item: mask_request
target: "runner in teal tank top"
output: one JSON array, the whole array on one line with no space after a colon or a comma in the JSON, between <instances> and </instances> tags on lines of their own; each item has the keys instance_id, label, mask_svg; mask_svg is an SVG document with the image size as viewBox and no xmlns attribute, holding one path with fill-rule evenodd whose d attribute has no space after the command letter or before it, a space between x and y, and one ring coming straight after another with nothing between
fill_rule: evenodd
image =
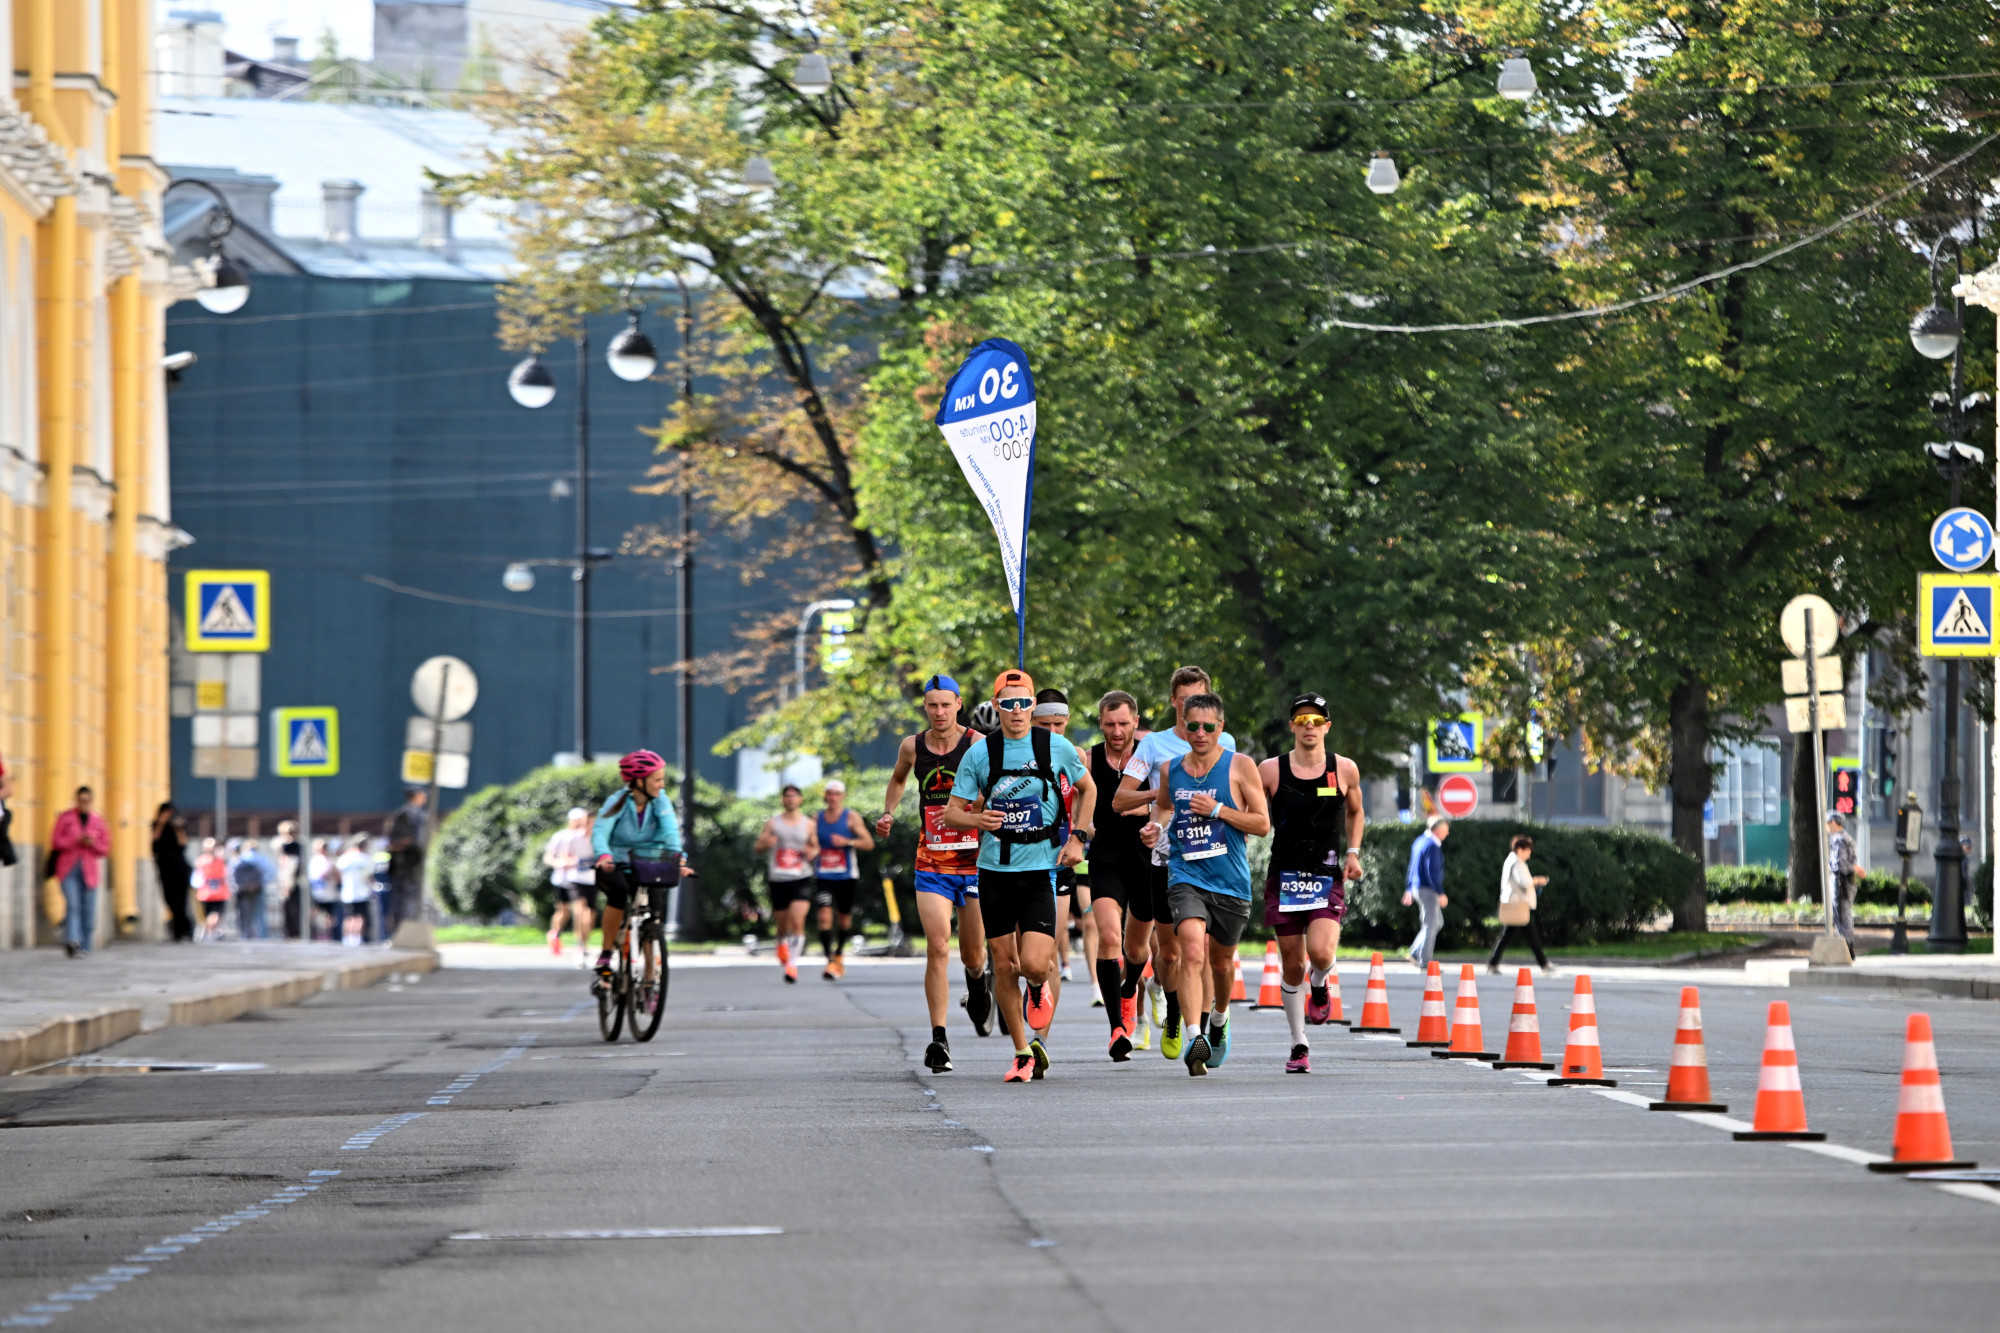
<instances>
[{"instance_id":1,"label":"runner in teal tank top","mask_svg":"<svg viewBox=\"0 0 2000 1333\"><path fill-rule=\"evenodd\" d=\"M1224 1063L1228 1052L1229 997L1235 976L1236 950L1249 917L1251 894L1246 838L1269 833L1268 802L1254 761L1221 746L1223 702L1211 693L1188 698L1182 712L1190 744L1188 753L1162 764L1151 813L1140 839L1150 848L1165 842L1169 859L1167 900L1182 953L1175 984L1184 1015L1202 1014L1202 1032L1189 1041L1182 1056L1192 1076Z\"/></svg>"}]
</instances>

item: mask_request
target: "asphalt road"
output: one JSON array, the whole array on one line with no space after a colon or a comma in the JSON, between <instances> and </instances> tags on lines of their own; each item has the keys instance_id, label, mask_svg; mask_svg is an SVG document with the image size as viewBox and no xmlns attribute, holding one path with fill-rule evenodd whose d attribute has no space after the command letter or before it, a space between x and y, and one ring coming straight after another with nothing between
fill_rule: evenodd
<instances>
[{"instance_id":1,"label":"asphalt road","mask_svg":"<svg viewBox=\"0 0 2000 1333\"><path fill-rule=\"evenodd\" d=\"M41 1074L0 1080L0 1325L65 1329L1118 1329L1700 1329L1990 1327L2000 1306L2000 1190L1958 1196L1790 1146L1736 1143L1718 1127L1318 1028L1312 1076L1285 1076L1282 1016L1240 1012L1230 1062L1204 1080L1151 1052L1115 1067L1103 1057L1104 1021L1073 989L1057 1022L1056 1065L1042 1084L1003 1086L1004 1045L953 1026L956 1073L927 1076L918 965L856 966L845 984L782 986L771 965L677 972L666 1027L650 1046L601 1043L577 971L439 971L418 984L322 995L295 1009L130 1039L102 1057L259 1064L236 1072ZM1716 1095L1749 1118L1768 999L1791 999L1809 1112L1837 1146L1888 1152L1907 1001L1714 986L1703 991ZM1933 1014L1959 1155L2000 1167L2000 1004L1935 999ZM1660 1095L1679 985L1608 978L1597 986L1608 1061L1627 1092ZM610 1239L463 1239L461 1235L647 1229L770 1228L778 1233ZM1555 1057L1568 983L1544 984L1541 1015ZM1503 1040L1510 986L1484 994L1488 1043ZM1396 1018L1414 1030L1415 978L1392 983Z\"/></svg>"}]
</instances>

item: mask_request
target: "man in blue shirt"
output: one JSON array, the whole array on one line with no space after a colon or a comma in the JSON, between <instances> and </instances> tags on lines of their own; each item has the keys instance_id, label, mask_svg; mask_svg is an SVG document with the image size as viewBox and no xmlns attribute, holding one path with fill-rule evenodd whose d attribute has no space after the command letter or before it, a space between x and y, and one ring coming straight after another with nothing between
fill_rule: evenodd
<instances>
[{"instance_id":1,"label":"man in blue shirt","mask_svg":"<svg viewBox=\"0 0 2000 1333\"><path fill-rule=\"evenodd\" d=\"M1427 819L1426 830L1412 843L1403 904L1420 906L1420 930L1406 954L1420 971L1428 969L1442 926L1442 911L1449 903L1443 891L1443 864L1441 844L1450 832L1450 821L1441 813Z\"/></svg>"},{"instance_id":2,"label":"man in blue shirt","mask_svg":"<svg viewBox=\"0 0 2000 1333\"><path fill-rule=\"evenodd\" d=\"M1036 685L1025 671L1009 670L995 679L993 699L1001 722L999 771L993 771L990 741L971 744L960 761L943 821L948 827L979 831L978 894L1004 1023L1015 1044L1015 1055L1004 1081L1023 1082L1042 1078L1049 1062L1044 1042L1030 1038L1029 1029L1046 1029L1054 1014L1054 998L1049 983L1055 968L1055 871L1083 859L1095 805L1095 788L1088 769L1069 740L1031 725ZM1059 783L1065 776L1075 792L1070 833L1058 847L1064 805ZM1046 743L1046 772L1036 761L1037 750ZM1028 982L1025 1010L1020 981L1024 976Z\"/></svg>"}]
</instances>

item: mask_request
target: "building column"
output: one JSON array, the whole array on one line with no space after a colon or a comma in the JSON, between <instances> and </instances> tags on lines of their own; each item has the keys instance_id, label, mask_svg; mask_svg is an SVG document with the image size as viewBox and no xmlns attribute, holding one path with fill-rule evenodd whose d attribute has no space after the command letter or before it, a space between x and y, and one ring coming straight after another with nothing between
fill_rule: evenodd
<instances>
[{"instance_id":1,"label":"building column","mask_svg":"<svg viewBox=\"0 0 2000 1333\"><path fill-rule=\"evenodd\" d=\"M139 380L142 357L143 310L140 277L134 272L116 280L111 297L114 492L108 590L106 762L106 815L113 837L112 878L114 919L120 934L136 934L139 924L137 885L149 824L140 801L138 687L139 591L138 513L145 500L141 457L145 408Z\"/></svg>"},{"instance_id":2,"label":"building column","mask_svg":"<svg viewBox=\"0 0 2000 1333\"><path fill-rule=\"evenodd\" d=\"M40 350L41 459L44 487L40 549L42 568L42 630L40 643L41 789L48 817L66 807L77 780L75 748L76 596L77 515L74 505L73 469L76 463L77 280L80 230L74 197L61 197L41 225L40 252L46 257L40 293L43 341Z\"/></svg>"}]
</instances>

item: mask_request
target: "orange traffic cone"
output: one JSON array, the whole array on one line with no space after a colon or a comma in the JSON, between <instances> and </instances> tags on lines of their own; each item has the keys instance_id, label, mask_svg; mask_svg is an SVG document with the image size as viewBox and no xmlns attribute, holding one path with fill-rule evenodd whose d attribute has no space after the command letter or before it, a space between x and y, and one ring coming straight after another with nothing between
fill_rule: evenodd
<instances>
[{"instance_id":1,"label":"orange traffic cone","mask_svg":"<svg viewBox=\"0 0 2000 1333\"><path fill-rule=\"evenodd\" d=\"M1495 1069L1517 1068L1554 1069L1554 1063L1543 1060L1538 1017L1530 969L1523 967L1519 969L1507 1044L1502 1060L1493 1063Z\"/></svg>"},{"instance_id":2,"label":"orange traffic cone","mask_svg":"<svg viewBox=\"0 0 2000 1333\"><path fill-rule=\"evenodd\" d=\"M1349 1025L1349 1021L1344 1017L1338 969L1336 964L1328 974L1327 983L1329 998L1329 1016L1327 1020L1329 1024Z\"/></svg>"},{"instance_id":3,"label":"orange traffic cone","mask_svg":"<svg viewBox=\"0 0 2000 1333\"><path fill-rule=\"evenodd\" d=\"M1267 941L1267 947L1264 959L1262 976L1256 1004L1259 1009L1282 1007L1281 981L1282 971L1278 946L1275 940Z\"/></svg>"},{"instance_id":4,"label":"orange traffic cone","mask_svg":"<svg viewBox=\"0 0 2000 1333\"><path fill-rule=\"evenodd\" d=\"M1380 952L1373 952L1371 958L1360 1024L1350 1026L1350 1031L1357 1034L1380 1034L1399 1035L1401 1029L1391 1025L1383 957Z\"/></svg>"},{"instance_id":5,"label":"orange traffic cone","mask_svg":"<svg viewBox=\"0 0 2000 1333\"><path fill-rule=\"evenodd\" d=\"M1616 1087L1616 1081L1604 1078L1594 996L1588 974L1580 974L1576 979L1572 1005L1569 1032L1559 1077L1547 1081L1552 1086L1593 1086Z\"/></svg>"},{"instance_id":6,"label":"orange traffic cone","mask_svg":"<svg viewBox=\"0 0 2000 1333\"><path fill-rule=\"evenodd\" d=\"M1239 953L1235 960L1235 975L1233 985L1229 999L1233 1002L1247 1000L1248 996L1245 981L1243 961Z\"/></svg>"},{"instance_id":7,"label":"orange traffic cone","mask_svg":"<svg viewBox=\"0 0 2000 1333\"><path fill-rule=\"evenodd\" d=\"M1450 1050L1432 1052L1433 1058L1495 1061L1496 1053L1483 1050L1483 1029L1474 971L1472 965L1463 965L1453 1015Z\"/></svg>"},{"instance_id":8,"label":"orange traffic cone","mask_svg":"<svg viewBox=\"0 0 2000 1333\"><path fill-rule=\"evenodd\" d=\"M1770 1004L1767 1021L1767 1033L1752 1130L1734 1132L1736 1140L1825 1140L1826 1134L1808 1130L1788 1003L1776 1000Z\"/></svg>"},{"instance_id":9,"label":"orange traffic cone","mask_svg":"<svg viewBox=\"0 0 2000 1333\"><path fill-rule=\"evenodd\" d=\"M1930 1022L1927 1014L1910 1014L1907 1025L1906 1044L1892 1161L1868 1163L1870 1172L1898 1173L1916 1170L1971 1170L1975 1162L1954 1160Z\"/></svg>"},{"instance_id":10,"label":"orange traffic cone","mask_svg":"<svg viewBox=\"0 0 2000 1333\"><path fill-rule=\"evenodd\" d=\"M1727 1112L1727 1105L1712 1102L1697 987L1683 987L1665 1101L1649 1103L1649 1110L1691 1112Z\"/></svg>"},{"instance_id":11,"label":"orange traffic cone","mask_svg":"<svg viewBox=\"0 0 2000 1333\"><path fill-rule=\"evenodd\" d=\"M1428 964L1416 1039L1405 1043L1411 1047L1445 1048L1450 1045L1450 1021L1444 1002L1439 965L1434 960Z\"/></svg>"}]
</instances>

